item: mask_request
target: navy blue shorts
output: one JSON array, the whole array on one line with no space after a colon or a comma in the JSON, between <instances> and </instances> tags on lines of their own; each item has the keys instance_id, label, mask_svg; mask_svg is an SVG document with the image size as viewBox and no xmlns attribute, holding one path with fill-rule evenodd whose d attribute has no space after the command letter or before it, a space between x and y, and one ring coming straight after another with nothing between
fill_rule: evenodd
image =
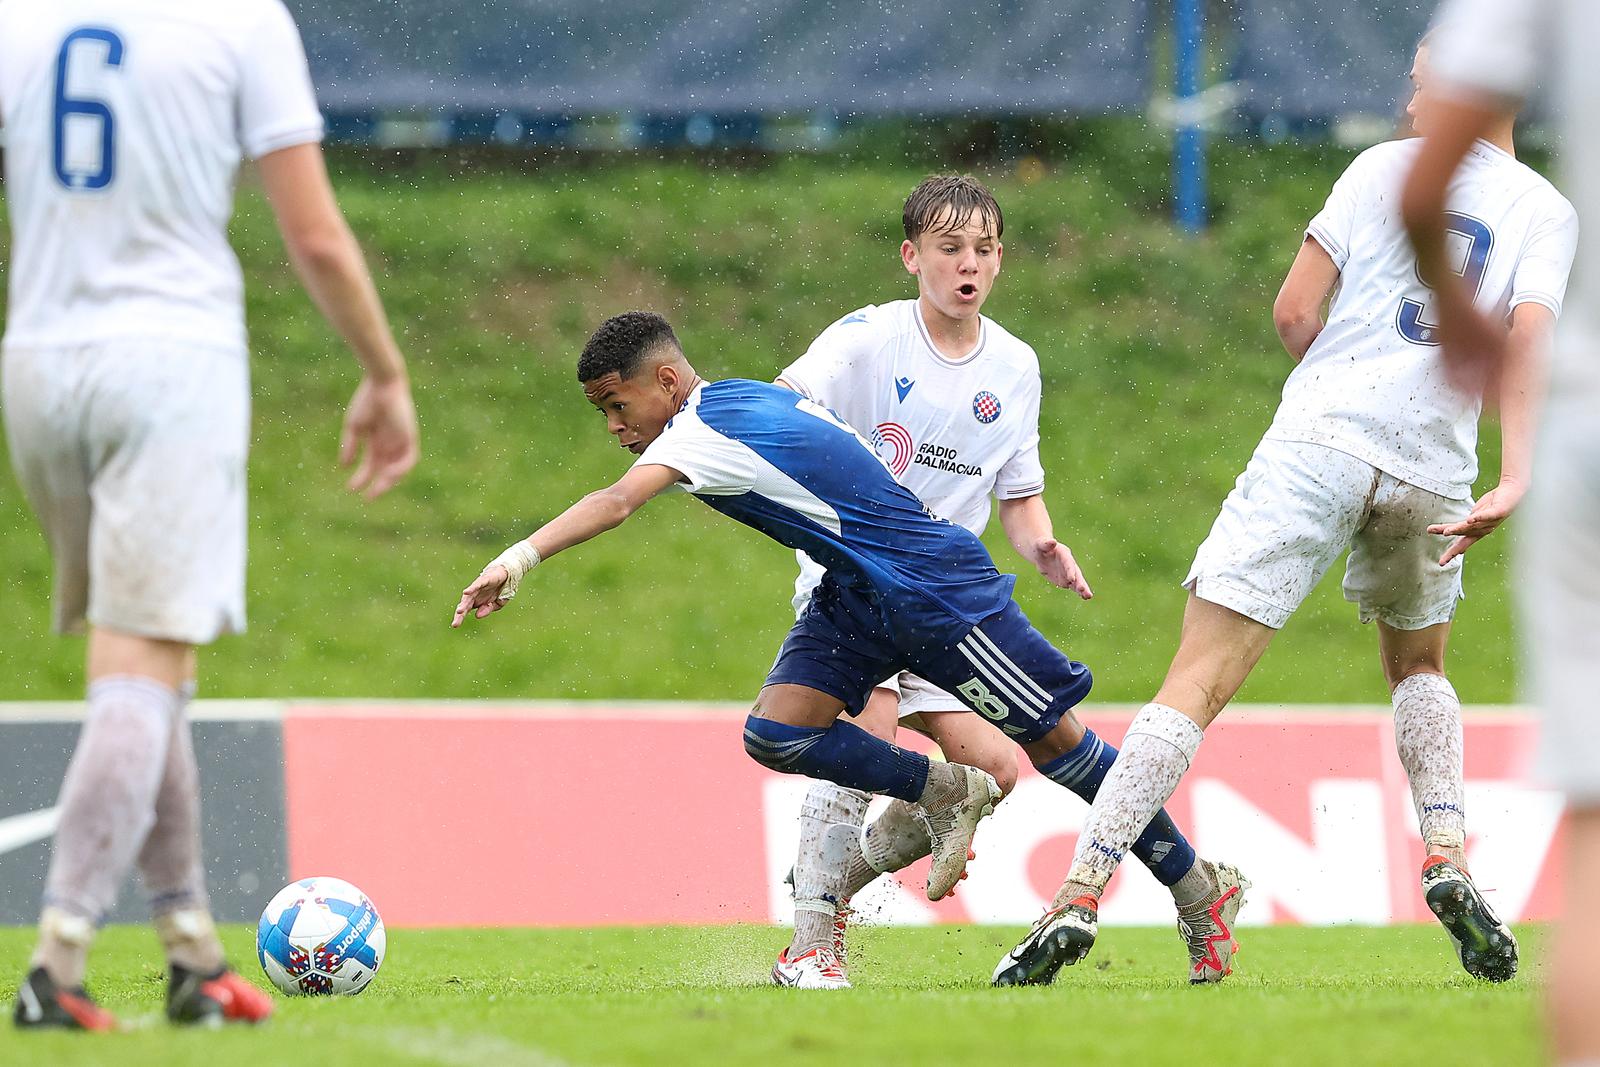
<instances>
[{"instance_id":1,"label":"navy blue shorts","mask_svg":"<svg viewBox=\"0 0 1600 1067\"><path fill-rule=\"evenodd\" d=\"M1037 740L1054 728L1062 716L1087 696L1092 684L1090 670L1056 649L1030 622L1014 602L976 624L930 610L889 612L872 596L834 581L827 575L783 643L765 684L797 684L837 697L852 716L860 713L876 683L904 669L913 671L951 693L1021 744Z\"/></svg>"}]
</instances>

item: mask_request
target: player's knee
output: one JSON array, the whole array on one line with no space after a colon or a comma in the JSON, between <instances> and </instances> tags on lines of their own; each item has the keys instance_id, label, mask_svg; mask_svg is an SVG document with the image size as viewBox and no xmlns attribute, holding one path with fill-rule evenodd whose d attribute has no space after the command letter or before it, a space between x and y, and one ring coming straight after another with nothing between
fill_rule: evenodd
<instances>
[{"instance_id":1,"label":"player's knee","mask_svg":"<svg viewBox=\"0 0 1600 1067\"><path fill-rule=\"evenodd\" d=\"M1008 746L1006 749L984 754L986 758L976 764L993 777L1003 796L1011 794L1018 780L1018 768L1015 749Z\"/></svg>"},{"instance_id":2,"label":"player's knee","mask_svg":"<svg viewBox=\"0 0 1600 1067\"><path fill-rule=\"evenodd\" d=\"M803 773L808 751L825 731L793 726L752 714L746 718L744 733L744 743L747 754L758 763L771 769L786 773Z\"/></svg>"},{"instance_id":3,"label":"player's knee","mask_svg":"<svg viewBox=\"0 0 1600 1067\"><path fill-rule=\"evenodd\" d=\"M1445 675L1441 656L1421 655L1414 657L1386 661L1386 680L1392 692L1408 679L1421 675Z\"/></svg>"}]
</instances>

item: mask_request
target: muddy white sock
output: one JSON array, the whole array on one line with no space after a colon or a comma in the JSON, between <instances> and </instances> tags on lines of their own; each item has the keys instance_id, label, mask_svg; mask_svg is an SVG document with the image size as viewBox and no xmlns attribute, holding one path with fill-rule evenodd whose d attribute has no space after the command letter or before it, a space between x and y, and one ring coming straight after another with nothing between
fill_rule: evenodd
<instances>
[{"instance_id":1,"label":"muddy white sock","mask_svg":"<svg viewBox=\"0 0 1600 1067\"><path fill-rule=\"evenodd\" d=\"M1099 790L1079 839L1070 874L1057 899L1057 905L1082 894L1098 897L1133 842L1170 797L1191 762L1203 736L1201 728L1179 710L1152 702L1139 711L1124 738L1122 749Z\"/></svg>"},{"instance_id":2,"label":"muddy white sock","mask_svg":"<svg viewBox=\"0 0 1600 1067\"><path fill-rule=\"evenodd\" d=\"M847 874L847 893L853 896L881 874L896 872L931 853L932 843L926 827L916 816L914 806L895 799L866 829L860 838L858 850L859 862L853 862Z\"/></svg>"},{"instance_id":3,"label":"muddy white sock","mask_svg":"<svg viewBox=\"0 0 1600 1067\"><path fill-rule=\"evenodd\" d=\"M1398 756L1408 775L1414 803L1428 854L1441 855L1460 866L1465 864L1464 744L1460 702L1450 682L1441 675L1417 674L1404 679L1393 691L1394 725Z\"/></svg>"},{"instance_id":4,"label":"muddy white sock","mask_svg":"<svg viewBox=\"0 0 1600 1067\"><path fill-rule=\"evenodd\" d=\"M223 966L223 950L210 918L201 843L199 779L186 707L194 692L193 683L187 683L180 694L182 705L174 719L164 773L155 801L155 821L136 860L150 903L151 911L169 962L209 975Z\"/></svg>"},{"instance_id":5,"label":"muddy white sock","mask_svg":"<svg viewBox=\"0 0 1600 1067\"><path fill-rule=\"evenodd\" d=\"M34 958L58 983L69 986L81 985L90 936L80 937L80 921L91 931L112 904L155 819L155 798L162 779L179 698L178 692L151 679L114 675L91 683L85 722L64 779L59 800L60 814L47 878L39 946Z\"/></svg>"},{"instance_id":6,"label":"muddy white sock","mask_svg":"<svg viewBox=\"0 0 1600 1067\"><path fill-rule=\"evenodd\" d=\"M870 798L866 793L827 782L813 782L802 804L800 821L801 831L795 866L795 933L791 951L796 956L831 942L835 908L851 895L846 890L847 871L860 848L856 843Z\"/></svg>"}]
</instances>

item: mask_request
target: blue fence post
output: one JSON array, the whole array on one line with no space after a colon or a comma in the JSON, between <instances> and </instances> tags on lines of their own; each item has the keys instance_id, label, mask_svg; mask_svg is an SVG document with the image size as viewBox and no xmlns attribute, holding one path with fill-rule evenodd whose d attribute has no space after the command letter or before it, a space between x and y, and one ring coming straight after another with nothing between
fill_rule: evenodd
<instances>
[{"instance_id":1,"label":"blue fence post","mask_svg":"<svg viewBox=\"0 0 1600 1067\"><path fill-rule=\"evenodd\" d=\"M1175 71L1178 123L1175 140L1174 165L1175 220L1185 231L1198 232L1206 226L1205 147L1198 111L1192 110L1194 98L1199 94L1204 28L1203 0L1175 0Z\"/></svg>"}]
</instances>

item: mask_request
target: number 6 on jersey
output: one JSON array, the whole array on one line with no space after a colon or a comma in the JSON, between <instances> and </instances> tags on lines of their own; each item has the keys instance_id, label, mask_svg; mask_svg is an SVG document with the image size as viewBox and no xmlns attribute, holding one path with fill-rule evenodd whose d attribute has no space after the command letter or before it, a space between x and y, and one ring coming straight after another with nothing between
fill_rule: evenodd
<instances>
[{"instance_id":1,"label":"number 6 on jersey","mask_svg":"<svg viewBox=\"0 0 1600 1067\"><path fill-rule=\"evenodd\" d=\"M95 60L104 68L118 68L122 65L124 49L123 40L112 30L96 27L83 27L68 33L58 52L55 67L53 126L53 162L56 179L70 190L100 190L110 185L115 176L115 120L110 107L102 100L69 96L69 83L76 55L82 57L77 69L82 70ZM89 150L93 143L93 123L98 123L98 153L91 156Z\"/></svg>"}]
</instances>

